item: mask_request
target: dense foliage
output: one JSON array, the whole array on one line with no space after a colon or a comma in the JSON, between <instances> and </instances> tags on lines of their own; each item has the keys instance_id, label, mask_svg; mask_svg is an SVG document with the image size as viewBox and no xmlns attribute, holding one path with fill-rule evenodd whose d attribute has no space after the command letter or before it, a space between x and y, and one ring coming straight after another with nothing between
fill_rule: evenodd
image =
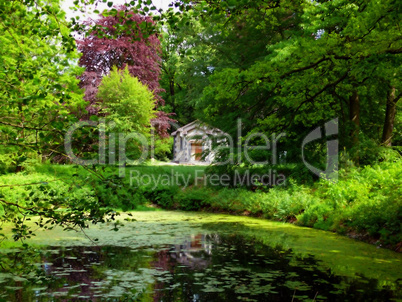
<instances>
[{"instance_id":1,"label":"dense foliage","mask_svg":"<svg viewBox=\"0 0 402 302\"><path fill-rule=\"evenodd\" d=\"M107 76L103 77L98 90L97 98L101 100L105 107L107 122L114 122L116 129L125 132L135 131L141 133L149 133L149 121L153 118L154 110L153 94L149 91L147 87L136 78L130 75L127 68L122 71L118 71L115 67Z\"/></svg>"},{"instance_id":2,"label":"dense foliage","mask_svg":"<svg viewBox=\"0 0 402 302\"><path fill-rule=\"evenodd\" d=\"M67 24L63 21L65 13L61 10L56 1L51 1L47 3L40 1L34 6L34 1L27 1L26 5L20 1L3 1L0 5L0 95L1 99L0 110L0 171L7 166L16 168L31 154L45 157L51 154L63 153L63 132L66 126L75 121L75 117L71 113L82 109L84 105L81 92L76 78L83 70L73 63L79 59L74 42L70 38L70 31ZM29 8L28 2L33 6Z\"/></svg>"},{"instance_id":3,"label":"dense foliage","mask_svg":"<svg viewBox=\"0 0 402 302\"><path fill-rule=\"evenodd\" d=\"M97 98L103 102L104 109L99 112L105 115L104 121L105 133L105 140L104 145L109 147L109 157L118 149L118 158L114 158L113 162L118 161L125 165L125 160L134 159L131 155L137 155L135 159L140 158L141 153L149 148L151 125L150 121L155 117L154 104L154 95L148 89L148 87L143 84L136 78L130 75L127 68L121 71L114 67L108 75L103 77L98 89ZM114 137L115 143L112 142L111 133L114 133ZM116 140L116 134L120 135ZM112 160L109 158L109 164ZM106 138L109 138L107 143Z\"/></svg>"},{"instance_id":4,"label":"dense foliage","mask_svg":"<svg viewBox=\"0 0 402 302\"><path fill-rule=\"evenodd\" d=\"M235 136L237 119L241 118L243 122L242 137L255 132L270 133L286 132L287 136L283 144L290 160L300 160L300 142L310 131L335 117L339 117L340 141L341 149L346 149L355 163L369 164L378 153L374 146L385 145L400 145L401 121L396 112L401 93L401 34L398 23L401 8L396 1L331 1L311 2L277 1L273 2L259 1L247 2L243 1L207 2L201 1L182 17L180 26L169 30L170 36L163 43L167 59L163 71L164 87L168 93L167 101L171 108L180 107L178 120L186 121L195 116ZM310 149L311 153L318 152L318 158L323 150Z\"/></svg>"},{"instance_id":5,"label":"dense foliage","mask_svg":"<svg viewBox=\"0 0 402 302\"><path fill-rule=\"evenodd\" d=\"M85 100L91 104L87 107L89 115L96 114L103 103L96 105L100 102L96 97L98 87L101 81L103 76L108 74L114 67L121 69L127 68L130 74L135 77L153 93L155 98L155 107L164 105L164 100L159 96L162 91L159 83L160 73L160 43L156 34L145 34L152 30L155 25L150 17L145 17L133 12L128 12L124 7L120 7L115 14L105 15L100 15L99 19L88 21L86 22L88 34L85 37L77 41L79 51L82 55L79 61L79 65L85 67L85 71L80 78L81 81L80 86L85 89ZM154 123L162 136L166 136L166 132L169 127L169 118L167 113L163 112L157 112L157 119L154 119ZM121 34L116 32L116 27L124 27L125 33ZM95 25L95 29L89 29Z\"/></svg>"}]
</instances>

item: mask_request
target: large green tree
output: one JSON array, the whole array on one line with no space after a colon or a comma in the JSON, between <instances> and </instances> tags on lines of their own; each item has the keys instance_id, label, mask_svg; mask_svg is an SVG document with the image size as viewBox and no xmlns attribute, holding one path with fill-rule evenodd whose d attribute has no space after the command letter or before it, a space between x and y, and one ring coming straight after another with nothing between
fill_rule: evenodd
<instances>
[{"instance_id":1,"label":"large green tree","mask_svg":"<svg viewBox=\"0 0 402 302\"><path fill-rule=\"evenodd\" d=\"M167 26L167 31L162 44L164 51L162 70L162 84L166 91L166 102L173 107L173 111L177 113L179 121L182 115L188 116L204 119L208 117L202 111L205 107L203 100L203 89L213 83L213 75L231 69L241 72L246 70L257 61L263 59L267 54L267 44L273 43L282 37L285 31L294 26L298 22L298 18L292 18L291 14L297 7L292 10L288 7L276 10L273 14L270 4L261 4L257 7L253 7L243 11L243 7L236 8L220 7L218 2L213 2L208 5L201 3L193 7L190 11L181 13L179 17L179 25L175 23ZM228 129L233 128L236 118L241 116L245 118L243 108L247 106L244 98L243 103L239 108L231 108L233 122L227 124L228 120L223 121L221 126L225 123ZM220 93L229 93L232 88L229 83ZM254 103L254 97L249 94L247 103ZM233 106L234 96L228 104ZM248 119L252 121L252 116ZM270 14L269 18L265 15Z\"/></svg>"},{"instance_id":2,"label":"large green tree","mask_svg":"<svg viewBox=\"0 0 402 302\"><path fill-rule=\"evenodd\" d=\"M71 113L82 109L84 105L81 91L78 86L77 76L83 71L76 64L78 57L70 31L64 19L65 13L61 10L57 1L2 1L0 5L0 67L0 136L3 159L9 155L16 157L20 156L27 152L33 152L43 156L52 153L63 152L62 146L65 127L75 120Z\"/></svg>"},{"instance_id":3,"label":"large green tree","mask_svg":"<svg viewBox=\"0 0 402 302\"><path fill-rule=\"evenodd\" d=\"M135 77L131 76L128 69L119 70L115 66L108 76L103 77L98 89L97 97L102 103L102 107L100 114L105 115L106 125L106 130L110 133L117 133L121 136L124 135L127 139L119 138L118 146L125 149L119 151L119 160L122 161L122 155L125 159L127 155L135 155L141 152L148 150L148 142L150 138L151 130L151 120L155 117L156 111L154 110L155 104L155 97L151 91ZM128 142L127 141L129 136L131 136Z\"/></svg>"},{"instance_id":4,"label":"large green tree","mask_svg":"<svg viewBox=\"0 0 402 302\"><path fill-rule=\"evenodd\" d=\"M79 56L68 24L65 20L65 14L60 8L59 0L44 1L40 0L0 1L0 153L0 159L18 167L24 158L31 157L64 154L64 139L68 128L77 121L74 113L84 109L83 93L79 87L77 77L82 71L77 62ZM28 216L34 215L39 216L38 225L45 228L49 226L43 219L66 228L87 226L89 221L96 222L103 221L104 217L109 211L101 199L79 198L73 193L77 179L65 180L69 189L61 194L56 194L54 189L47 186L49 181L57 181L51 176L36 183L0 184L0 222L14 222L13 239L24 239L31 236L33 232L25 223ZM11 193L14 186L26 186L26 195L14 201ZM94 173L100 180L104 179L101 175ZM91 183L88 178L85 183Z\"/></svg>"},{"instance_id":5,"label":"large green tree","mask_svg":"<svg viewBox=\"0 0 402 302\"><path fill-rule=\"evenodd\" d=\"M97 96L102 102L104 106L102 110L106 115L108 122L113 122L116 130L127 132L138 132L144 134L149 134L150 122L155 115L154 104L154 96L147 86L143 84L135 77L131 76L127 68L119 71L116 67L112 69L111 73L103 78L99 87Z\"/></svg>"},{"instance_id":6,"label":"large green tree","mask_svg":"<svg viewBox=\"0 0 402 302\"><path fill-rule=\"evenodd\" d=\"M365 156L361 154L367 142L389 144L395 128L401 127L397 124L396 110L401 91L400 71L401 61L401 33L399 27L400 3L391 1L323 1L319 2L301 1L299 5L291 1L279 1L275 3L256 1L248 7L241 6L242 1L234 1L233 7L226 10L227 20L222 27L232 23L238 24L243 17L260 21L249 30L257 31L261 26L270 34L264 41L266 48L263 58L259 57L249 66L229 66L214 70L198 104L206 119L228 131L234 129L235 117L246 119L246 131L278 132L284 131L288 132L287 140L291 143L298 142L312 129L335 117L340 117L341 143L351 151L356 161L374 152L368 148ZM257 10L266 12L258 15ZM247 48L242 55L247 56ZM287 27L284 20L289 22Z\"/></svg>"}]
</instances>

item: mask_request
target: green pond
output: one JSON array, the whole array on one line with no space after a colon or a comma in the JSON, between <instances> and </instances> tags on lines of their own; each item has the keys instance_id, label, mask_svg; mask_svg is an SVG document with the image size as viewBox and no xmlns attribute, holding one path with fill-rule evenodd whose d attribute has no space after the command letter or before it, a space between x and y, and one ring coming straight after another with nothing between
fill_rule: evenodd
<instances>
[{"instance_id":1,"label":"green pond","mask_svg":"<svg viewBox=\"0 0 402 302\"><path fill-rule=\"evenodd\" d=\"M401 301L402 255L331 233L253 218L199 213L165 212L132 212L135 221L125 222L118 231L112 231L113 225L93 225L83 233L58 229L39 231L29 242L33 248L26 250L9 242L3 242L0 254L2 267L13 267L13 275L5 272L0 274L0 301L325 301Z\"/></svg>"}]
</instances>

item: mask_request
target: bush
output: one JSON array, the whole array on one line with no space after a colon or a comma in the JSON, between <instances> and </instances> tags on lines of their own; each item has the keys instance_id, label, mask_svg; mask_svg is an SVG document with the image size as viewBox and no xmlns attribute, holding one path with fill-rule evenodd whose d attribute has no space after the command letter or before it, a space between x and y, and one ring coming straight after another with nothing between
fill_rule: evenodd
<instances>
[{"instance_id":1,"label":"bush","mask_svg":"<svg viewBox=\"0 0 402 302\"><path fill-rule=\"evenodd\" d=\"M272 166L250 165L235 165L229 164L227 165L223 165L209 166L205 171L206 176L217 175L220 177L224 175L229 177L229 187L234 188L242 188L254 190L267 190L278 185L281 186L286 186L286 180L292 172L296 165L282 165ZM252 182L252 176L256 176L262 178L263 182Z\"/></svg>"},{"instance_id":2,"label":"bush","mask_svg":"<svg viewBox=\"0 0 402 302\"><path fill-rule=\"evenodd\" d=\"M175 186L157 186L156 188L150 187L143 187L142 190L145 197L148 201L152 202L157 204L163 208L168 209L172 209L174 206L174 202L175 202L174 198L178 192L179 191L179 187Z\"/></svg>"},{"instance_id":3,"label":"bush","mask_svg":"<svg viewBox=\"0 0 402 302\"><path fill-rule=\"evenodd\" d=\"M204 205L208 204L208 200L210 196L210 195L209 191L205 190L202 188L191 188L189 189L184 191L180 190L176 196L175 195L174 200L178 208L179 208L186 211L193 211L201 209Z\"/></svg>"},{"instance_id":4,"label":"bush","mask_svg":"<svg viewBox=\"0 0 402 302\"><path fill-rule=\"evenodd\" d=\"M333 206L322 202L320 203L315 203L304 212L297 216L297 223L300 225L312 227L320 229L327 230L333 228L333 219L332 215L333 215L335 210Z\"/></svg>"},{"instance_id":5,"label":"bush","mask_svg":"<svg viewBox=\"0 0 402 302\"><path fill-rule=\"evenodd\" d=\"M286 221L296 221L297 216L309 209L310 205L314 203L317 199L309 192L309 190L301 186L295 186L290 189L286 191L279 189L272 191L271 195L275 196L276 200L276 206L275 213L272 215L279 220Z\"/></svg>"},{"instance_id":6,"label":"bush","mask_svg":"<svg viewBox=\"0 0 402 302\"><path fill-rule=\"evenodd\" d=\"M212 193L209 199L209 205L212 209L216 210L234 212L242 212L248 210L250 205L255 206L253 207L258 207L258 205L253 198L255 195L255 193L242 189L235 189L223 188L223 189L211 191Z\"/></svg>"},{"instance_id":7,"label":"bush","mask_svg":"<svg viewBox=\"0 0 402 302\"><path fill-rule=\"evenodd\" d=\"M402 205L401 201L402 191L402 159L395 159L393 160L380 163L373 166L368 166L361 168L350 168L348 171L344 170L340 171L340 179L336 184L323 179L315 185L315 190L314 194L317 199L313 203L306 211L297 217L299 224L327 230L334 230L340 232L355 230L363 233L367 232L371 236L376 237L382 240L386 243L394 244L401 241L401 231Z\"/></svg>"}]
</instances>

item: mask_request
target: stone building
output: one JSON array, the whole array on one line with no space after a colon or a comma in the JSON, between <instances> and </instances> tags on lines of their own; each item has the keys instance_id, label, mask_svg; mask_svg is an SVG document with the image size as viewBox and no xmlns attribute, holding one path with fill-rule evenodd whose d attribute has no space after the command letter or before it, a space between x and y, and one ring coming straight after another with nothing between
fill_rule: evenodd
<instances>
[{"instance_id":1,"label":"stone building","mask_svg":"<svg viewBox=\"0 0 402 302\"><path fill-rule=\"evenodd\" d=\"M196 120L176 130L172 135L174 137L173 152L173 162L185 164L201 164L203 163L208 164L212 162L214 158L214 153L210 151L212 146L212 137L215 136L226 135L223 131Z\"/></svg>"}]
</instances>

